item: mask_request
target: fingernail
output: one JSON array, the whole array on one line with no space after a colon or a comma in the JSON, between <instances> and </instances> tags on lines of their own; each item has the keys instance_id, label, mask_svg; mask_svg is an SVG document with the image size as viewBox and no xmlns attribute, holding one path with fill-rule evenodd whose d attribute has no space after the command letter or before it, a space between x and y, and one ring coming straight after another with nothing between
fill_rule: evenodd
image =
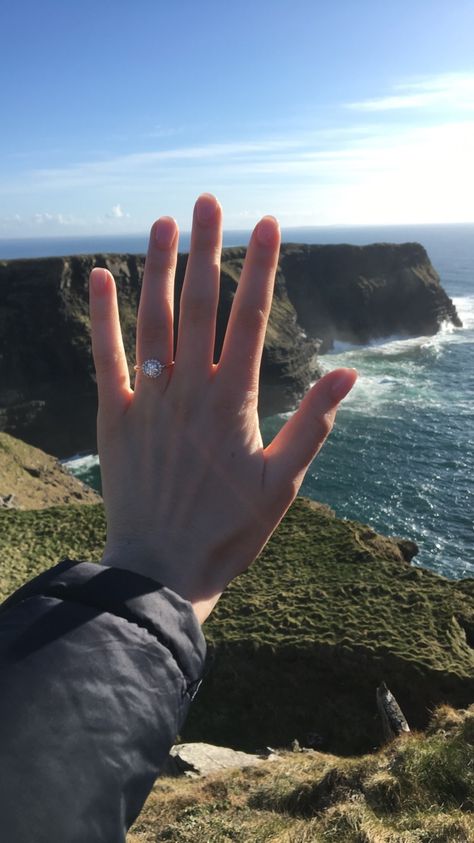
<instances>
[{"instance_id":1,"label":"fingernail","mask_svg":"<svg viewBox=\"0 0 474 843\"><path fill-rule=\"evenodd\" d=\"M267 216L261 220L258 224L256 232L258 241L262 246L270 246L274 245L276 240L278 227L278 222L273 216Z\"/></svg>"},{"instance_id":2,"label":"fingernail","mask_svg":"<svg viewBox=\"0 0 474 843\"><path fill-rule=\"evenodd\" d=\"M352 388L357 378L357 371L354 369L344 369L333 379L331 386L331 393L334 399L338 402L342 401L345 398Z\"/></svg>"},{"instance_id":3,"label":"fingernail","mask_svg":"<svg viewBox=\"0 0 474 843\"><path fill-rule=\"evenodd\" d=\"M170 217L163 217L158 220L156 224L154 233L156 245L162 250L170 249L173 243L176 233L176 223L174 219Z\"/></svg>"},{"instance_id":4,"label":"fingernail","mask_svg":"<svg viewBox=\"0 0 474 843\"><path fill-rule=\"evenodd\" d=\"M198 199L196 205L196 210L198 221L202 224L207 224L211 222L216 215L217 207L217 200L212 194L202 194Z\"/></svg>"},{"instance_id":5,"label":"fingernail","mask_svg":"<svg viewBox=\"0 0 474 843\"><path fill-rule=\"evenodd\" d=\"M108 278L107 271L102 268L94 268L91 273L90 279L94 294L100 295L104 293L106 289Z\"/></svg>"}]
</instances>

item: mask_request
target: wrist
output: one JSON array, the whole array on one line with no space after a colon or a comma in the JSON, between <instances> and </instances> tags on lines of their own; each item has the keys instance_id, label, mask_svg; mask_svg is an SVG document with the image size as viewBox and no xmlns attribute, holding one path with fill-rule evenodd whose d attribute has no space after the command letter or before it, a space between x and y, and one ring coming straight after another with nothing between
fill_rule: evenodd
<instances>
[{"instance_id":1,"label":"wrist","mask_svg":"<svg viewBox=\"0 0 474 843\"><path fill-rule=\"evenodd\" d=\"M175 570L173 575L161 561L157 558L157 554L152 552L147 548L143 546L138 547L135 542L123 540L119 544L107 545L99 562L100 565L124 569L148 578L173 591L180 597L190 604L198 621L202 625L209 615L221 596L221 592L212 595L198 596L199 590L187 587L180 581Z\"/></svg>"}]
</instances>

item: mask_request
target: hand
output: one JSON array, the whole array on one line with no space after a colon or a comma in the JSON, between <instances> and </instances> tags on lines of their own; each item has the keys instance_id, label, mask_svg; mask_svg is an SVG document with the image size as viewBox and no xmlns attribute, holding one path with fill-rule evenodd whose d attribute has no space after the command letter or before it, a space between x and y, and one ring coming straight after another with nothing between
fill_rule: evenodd
<instances>
[{"instance_id":1,"label":"hand","mask_svg":"<svg viewBox=\"0 0 474 843\"><path fill-rule=\"evenodd\" d=\"M222 210L215 198L205 193L198 199L194 211L190 251L181 298L178 338L174 365L152 380L138 371L134 390L130 388L129 372L122 341L114 280L106 269L92 270L90 304L93 352L99 393L98 441L107 523L107 539L102 563L134 570L157 580L190 601L200 622L204 622L229 582L254 561L297 494L307 468L331 431L337 406L356 381L355 371L341 368L326 375L307 393L299 408L267 448L263 447L257 412L259 370L279 251L280 236L277 220L265 216L254 229L233 304L219 363L213 364L215 324L218 300L222 227ZM162 217L152 226L137 321L137 362L155 358L165 363L173 361L173 291L179 233L174 219Z\"/></svg>"}]
</instances>

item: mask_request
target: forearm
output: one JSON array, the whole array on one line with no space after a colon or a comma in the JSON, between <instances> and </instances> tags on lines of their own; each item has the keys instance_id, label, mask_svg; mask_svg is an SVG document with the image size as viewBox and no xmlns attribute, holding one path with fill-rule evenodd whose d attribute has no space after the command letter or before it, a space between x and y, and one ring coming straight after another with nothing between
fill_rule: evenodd
<instances>
[{"instance_id":1,"label":"forearm","mask_svg":"<svg viewBox=\"0 0 474 843\"><path fill-rule=\"evenodd\" d=\"M190 604L152 580L129 572L87 564L63 563L17 592L0 610L0 807L4 837L19 843L49 843L53 839L66 843L125 840L126 831L138 814L186 714L203 667L205 644Z\"/></svg>"}]
</instances>

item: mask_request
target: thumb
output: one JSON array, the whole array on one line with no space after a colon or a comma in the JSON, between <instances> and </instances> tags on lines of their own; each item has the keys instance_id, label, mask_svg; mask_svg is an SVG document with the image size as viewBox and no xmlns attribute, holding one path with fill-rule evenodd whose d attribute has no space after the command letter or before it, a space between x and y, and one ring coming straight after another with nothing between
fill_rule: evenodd
<instances>
[{"instance_id":1,"label":"thumb","mask_svg":"<svg viewBox=\"0 0 474 843\"><path fill-rule=\"evenodd\" d=\"M269 483L280 485L290 482L299 488L307 468L321 448L332 429L338 405L351 390L357 379L357 370L344 368L332 371L319 380L305 396L298 409L282 428L265 450L267 464L266 475Z\"/></svg>"}]
</instances>

